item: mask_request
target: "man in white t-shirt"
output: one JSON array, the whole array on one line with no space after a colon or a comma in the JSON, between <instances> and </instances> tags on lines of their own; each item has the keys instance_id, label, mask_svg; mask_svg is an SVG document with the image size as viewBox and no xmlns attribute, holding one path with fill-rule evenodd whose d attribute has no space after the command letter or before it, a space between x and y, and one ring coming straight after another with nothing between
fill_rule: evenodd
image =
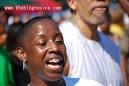
<instances>
[{"instance_id":1,"label":"man in white t-shirt","mask_svg":"<svg viewBox=\"0 0 129 86\"><path fill-rule=\"evenodd\" d=\"M65 72L66 70L65 74L68 74L68 77L72 77L76 78L78 77L82 78L91 79L99 82L103 84L105 85L103 86L123 86L123 80L120 69L119 62L120 57L119 59L120 54L118 49L116 45L108 38L102 33L98 32L97 29L98 25L102 23L105 19L105 14L107 14L108 10L109 0L67 0L67 2L71 11L71 18L67 21L62 22L59 26L60 29L63 35L69 60L69 63L66 65Z\"/></svg>"}]
</instances>

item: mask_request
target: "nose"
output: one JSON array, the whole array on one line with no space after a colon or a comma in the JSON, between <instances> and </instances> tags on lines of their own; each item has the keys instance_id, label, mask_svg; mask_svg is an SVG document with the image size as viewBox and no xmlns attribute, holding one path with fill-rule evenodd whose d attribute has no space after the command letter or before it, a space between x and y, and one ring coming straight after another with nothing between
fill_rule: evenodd
<instances>
[{"instance_id":1,"label":"nose","mask_svg":"<svg viewBox=\"0 0 129 86\"><path fill-rule=\"evenodd\" d=\"M48 49L49 53L57 53L59 51L58 47L54 41L50 41L49 46L48 44L49 48Z\"/></svg>"},{"instance_id":2,"label":"nose","mask_svg":"<svg viewBox=\"0 0 129 86\"><path fill-rule=\"evenodd\" d=\"M95 1L99 1L104 3L108 5L109 5L109 0L97 0Z\"/></svg>"}]
</instances>

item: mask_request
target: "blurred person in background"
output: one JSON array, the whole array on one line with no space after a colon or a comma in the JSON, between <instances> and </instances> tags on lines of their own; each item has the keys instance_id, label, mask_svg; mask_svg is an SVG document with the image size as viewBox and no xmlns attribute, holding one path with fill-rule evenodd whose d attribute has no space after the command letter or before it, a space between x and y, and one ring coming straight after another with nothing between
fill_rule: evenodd
<instances>
[{"instance_id":1,"label":"blurred person in background","mask_svg":"<svg viewBox=\"0 0 129 86\"><path fill-rule=\"evenodd\" d=\"M129 22L127 26L128 27L124 27L127 28L125 30L125 34L123 38L125 38L123 40L124 40L124 44L123 42L122 44L122 41L120 43L126 47L121 48L123 49L122 50L126 51L124 52L126 57L127 58L125 61L127 61L127 60L128 59L129 61L128 57L129 59L129 45L128 47L129 43L129 26L128 28L129 24ZM129 8L128 10L129 6L129 0L116 0L121 7L127 14L129 16ZM129 73L129 62L128 64L128 75ZM126 17L126 21L127 19L129 21L129 17ZM129 83L129 80L128 81Z\"/></svg>"},{"instance_id":2,"label":"blurred person in background","mask_svg":"<svg viewBox=\"0 0 129 86\"><path fill-rule=\"evenodd\" d=\"M129 23L127 25L128 20L129 21L129 17L128 19L127 15L125 15L126 13L129 14L129 10L128 9L129 5L129 1L127 0L112 0L112 2L110 10L111 15L112 19L112 23L110 29L110 31L113 35L114 41L120 49L121 53L120 63L122 72L123 72L123 74L125 82L124 81L125 85L125 86L129 86L129 77L128 64L129 66L128 62L129 58L128 60L129 55L128 57L129 49L129 35L128 37L129 30L128 25L129 27Z\"/></svg>"},{"instance_id":3,"label":"blurred person in background","mask_svg":"<svg viewBox=\"0 0 129 86\"><path fill-rule=\"evenodd\" d=\"M6 45L7 49L9 52L9 53L11 60L13 72L14 79L16 86L27 86L27 85L29 82L30 81L28 71L25 69L24 71L23 68L22 61L19 60L16 54L16 50L15 52L16 46L16 34L22 25L22 23L21 22L17 23L19 22L15 23L12 23L14 24L10 25L7 31L7 38Z\"/></svg>"},{"instance_id":4,"label":"blurred person in background","mask_svg":"<svg viewBox=\"0 0 129 86\"><path fill-rule=\"evenodd\" d=\"M129 86L128 77L129 79L128 75L127 66L129 65L127 64L128 58L127 54L129 51L128 52L129 48L129 40L127 36L126 32L124 32L124 31L120 25L116 24L112 24L110 27L110 31L112 34L112 38L113 40L120 49L121 54L120 63L121 69L124 77L125 85L123 86Z\"/></svg>"},{"instance_id":5,"label":"blurred person in background","mask_svg":"<svg viewBox=\"0 0 129 86\"><path fill-rule=\"evenodd\" d=\"M126 47L126 49L129 49L127 48L127 42L124 42L127 41L127 38L124 35L122 28L118 25L117 24L111 24L111 21L106 20L105 22L99 26L99 28L98 28L99 30L102 31L104 34L107 35L109 38L111 38L113 42L114 41L114 43L116 43L116 45L120 48L120 51L121 51L121 57L120 57L120 66L121 66L121 70L122 70L123 76L124 77L124 83L126 84L124 86L128 86L128 75L127 75L127 61L125 61L125 59L124 59L125 57L123 57L125 55L124 53L125 53L125 47ZM125 37L123 40L123 37ZM125 38L126 40L124 41ZM108 18L109 19L109 18ZM129 40L129 39L128 39ZM124 45L124 46L123 45ZM124 49L123 48L124 48ZM127 50L126 51L127 51Z\"/></svg>"},{"instance_id":6,"label":"blurred person in background","mask_svg":"<svg viewBox=\"0 0 129 86\"><path fill-rule=\"evenodd\" d=\"M8 54L6 49L5 49L4 45L6 41L7 34L5 32L4 28L4 24L2 23L0 23L0 86L15 86L14 83L13 75L12 70L12 66L10 60L9 54Z\"/></svg>"},{"instance_id":7,"label":"blurred person in background","mask_svg":"<svg viewBox=\"0 0 129 86\"><path fill-rule=\"evenodd\" d=\"M118 3L129 16L129 8L128 10L129 6L129 1L127 0L115 0L117 3L118 1Z\"/></svg>"}]
</instances>

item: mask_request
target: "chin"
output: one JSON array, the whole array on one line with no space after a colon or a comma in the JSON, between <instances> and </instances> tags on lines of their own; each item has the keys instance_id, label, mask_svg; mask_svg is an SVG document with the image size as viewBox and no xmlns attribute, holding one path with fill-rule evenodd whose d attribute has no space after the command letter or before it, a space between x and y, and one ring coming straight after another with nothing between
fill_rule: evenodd
<instances>
[{"instance_id":1,"label":"chin","mask_svg":"<svg viewBox=\"0 0 129 86\"><path fill-rule=\"evenodd\" d=\"M106 19L105 16L101 16L103 17L94 17L91 19L90 20L91 24L97 25L102 24L105 20Z\"/></svg>"},{"instance_id":2,"label":"chin","mask_svg":"<svg viewBox=\"0 0 129 86\"><path fill-rule=\"evenodd\" d=\"M91 24L97 26L103 23L104 21L104 19L96 19L98 20L94 19L96 20L90 21Z\"/></svg>"},{"instance_id":3,"label":"chin","mask_svg":"<svg viewBox=\"0 0 129 86\"><path fill-rule=\"evenodd\" d=\"M57 81L61 79L62 78L64 77L57 77L59 78L53 77L55 78L50 78L49 81Z\"/></svg>"},{"instance_id":4,"label":"chin","mask_svg":"<svg viewBox=\"0 0 129 86\"><path fill-rule=\"evenodd\" d=\"M50 77L49 80L54 81L56 81L62 78L62 74L56 74L49 76Z\"/></svg>"}]
</instances>

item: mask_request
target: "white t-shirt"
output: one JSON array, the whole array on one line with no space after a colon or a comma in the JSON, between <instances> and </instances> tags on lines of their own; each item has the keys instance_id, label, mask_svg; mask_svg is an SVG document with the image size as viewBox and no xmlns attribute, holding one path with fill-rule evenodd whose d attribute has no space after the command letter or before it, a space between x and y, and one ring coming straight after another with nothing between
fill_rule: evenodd
<instances>
[{"instance_id":1,"label":"white t-shirt","mask_svg":"<svg viewBox=\"0 0 129 86\"><path fill-rule=\"evenodd\" d=\"M91 79L99 82L103 84L105 85L103 86L122 86L123 82L123 80L120 69L119 64L113 60L109 54L102 48L98 42L90 40L83 36L77 27L72 24L72 23L68 21L63 21L59 26L61 32L62 32L64 40L64 44L65 43L68 56L70 64L69 74L68 77L79 78Z\"/></svg>"}]
</instances>

